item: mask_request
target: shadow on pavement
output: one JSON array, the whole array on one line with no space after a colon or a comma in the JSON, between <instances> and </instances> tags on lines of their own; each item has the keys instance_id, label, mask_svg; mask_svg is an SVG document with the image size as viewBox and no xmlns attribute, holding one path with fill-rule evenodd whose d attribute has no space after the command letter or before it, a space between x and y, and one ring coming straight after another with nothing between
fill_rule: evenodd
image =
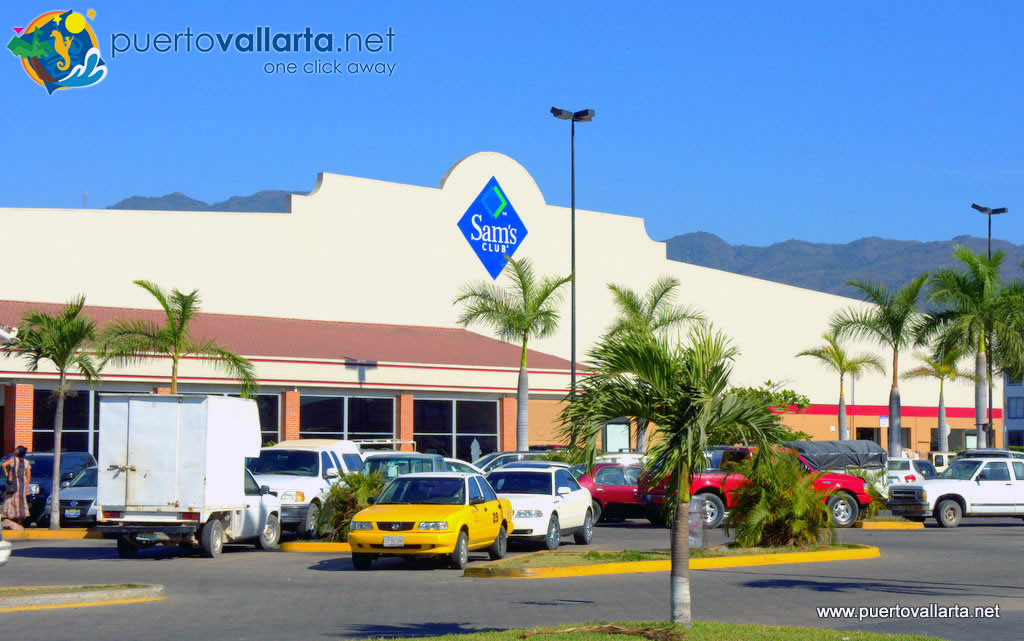
<instances>
[{"instance_id":1,"label":"shadow on pavement","mask_svg":"<svg viewBox=\"0 0 1024 641\"><path fill-rule=\"evenodd\" d=\"M355 569L349 556L322 560L307 568L317 571L326 571L357 572L365 574L371 574L375 572L398 571L428 571L451 570L446 560L433 557L420 558L410 557L387 557L375 559L369 570L360 571ZM471 564L486 560L486 556L482 559L471 556L470 560Z\"/></svg>"},{"instance_id":2,"label":"shadow on pavement","mask_svg":"<svg viewBox=\"0 0 1024 641\"><path fill-rule=\"evenodd\" d=\"M414 637L501 631L501 628L487 627L475 627L471 624L435 622L436 623L412 623L397 625L348 625L349 632L340 633L333 635L339 638L353 637L362 638Z\"/></svg>"},{"instance_id":3,"label":"shadow on pavement","mask_svg":"<svg viewBox=\"0 0 1024 641\"><path fill-rule=\"evenodd\" d=\"M760 588L802 589L816 592L839 593L862 591L925 596L953 596L960 595L974 597L1004 597L1011 596L1004 593L982 593L978 589L1024 591L1021 586L1006 586L947 582L940 584L923 581L894 581L886 582L875 579L851 577L824 577L810 579L806 578L780 578L755 580L742 583L743 587Z\"/></svg>"}]
</instances>

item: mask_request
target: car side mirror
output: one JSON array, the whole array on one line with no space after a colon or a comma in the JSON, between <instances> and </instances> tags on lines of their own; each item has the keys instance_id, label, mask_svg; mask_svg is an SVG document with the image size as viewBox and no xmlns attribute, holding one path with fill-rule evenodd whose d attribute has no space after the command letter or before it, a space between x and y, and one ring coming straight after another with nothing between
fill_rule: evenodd
<instances>
[{"instance_id":1,"label":"car side mirror","mask_svg":"<svg viewBox=\"0 0 1024 641\"><path fill-rule=\"evenodd\" d=\"M325 478L332 479L339 478L340 474L336 468L329 468L325 474Z\"/></svg>"},{"instance_id":2,"label":"car side mirror","mask_svg":"<svg viewBox=\"0 0 1024 641\"><path fill-rule=\"evenodd\" d=\"M74 478L75 474L75 472L65 472L65 473L61 475L62 482L63 481L68 481Z\"/></svg>"},{"instance_id":3,"label":"car side mirror","mask_svg":"<svg viewBox=\"0 0 1024 641\"><path fill-rule=\"evenodd\" d=\"M70 486L70 482L69 480L65 480L60 482L60 488L66 488Z\"/></svg>"},{"instance_id":4,"label":"car side mirror","mask_svg":"<svg viewBox=\"0 0 1024 641\"><path fill-rule=\"evenodd\" d=\"M978 475L978 476L976 480L980 482L980 481L984 480L988 480L987 475L983 472Z\"/></svg>"},{"instance_id":5,"label":"car side mirror","mask_svg":"<svg viewBox=\"0 0 1024 641\"><path fill-rule=\"evenodd\" d=\"M274 494L276 497L276 493L273 493L268 485L264 485L260 486L260 495Z\"/></svg>"},{"instance_id":6,"label":"car side mirror","mask_svg":"<svg viewBox=\"0 0 1024 641\"><path fill-rule=\"evenodd\" d=\"M367 498L367 504L369 505L373 505L377 502L377 497L372 496Z\"/></svg>"},{"instance_id":7,"label":"car side mirror","mask_svg":"<svg viewBox=\"0 0 1024 641\"><path fill-rule=\"evenodd\" d=\"M559 495L566 495L570 494L572 490L569 487L565 486L560 486L557 491L558 496Z\"/></svg>"},{"instance_id":8,"label":"car side mirror","mask_svg":"<svg viewBox=\"0 0 1024 641\"><path fill-rule=\"evenodd\" d=\"M485 497L481 496L475 496L470 499L470 505L476 505L481 504L486 502L486 501Z\"/></svg>"}]
</instances>

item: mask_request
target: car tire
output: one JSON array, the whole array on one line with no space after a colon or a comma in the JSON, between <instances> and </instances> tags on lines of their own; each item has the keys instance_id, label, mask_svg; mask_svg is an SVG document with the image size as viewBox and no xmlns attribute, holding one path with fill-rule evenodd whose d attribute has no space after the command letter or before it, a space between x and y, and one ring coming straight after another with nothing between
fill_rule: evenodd
<instances>
[{"instance_id":1,"label":"car tire","mask_svg":"<svg viewBox=\"0 0 1024 641\"><path fill-rule=\"evenodd\" d=\"M549 521L543 543L544 548L548 550L557 550L560 544L561 533L559 520L557 514L552 514L552 515Z\"/></svg>"},{"instance_id":2,"label":"car tire","mask_svg":"<svg viewBox=\"0 0 1024 641\"><path fill-rule=\"evenodd\" d=\"M279 549L281 532L279 518L275 513L268 516L264 527L257 541L258 547L266 551L271 551Z\"/></svg>"},{"instance_id":3,"label":"car tire","mask_svg":"<svg viewBox=\"0 0 1024 641\"><path fill-rule=\"evenodd\" d=\"M707 528L712 529L717 528L721 523L724 517L725 507L724 503L716 494L706 492L695 495L704 501L704 523Z\"/></svg>"},{"instance_id":4,"label":"car tire","mask_svg":"<svg viewBox=\"0 0 1024 641\"><path fill-rule=\"evenodd\" d=\"M574 534L574 542L578 545L588 545L591 543L593 536L593 514L589 509L586 514L582 528Z\"/></svg>"},{"instance_id":5,"label":"car tire","mask_svg":"<svg viewBox=\"0 0 1024 641\"><path fill-rule=\"evenodd\" d=\"M593 500L592 503L593 523L597 523L601 521L603 517L603 510L601 504L597 500Z\"/></svg>"},{"instance_id":6,"label":"car tire","mask_svg":"<svg viewBox=\"0 0 1024 641\"><path fill-rule=\"evenodd\" d=\"M117 550L119 558L126 559L137 559L139 548L140 546L123 536L117 539Z\"/></svg>"},{"instance_id":7,"label":"car tire","mask_svg":"<svg viewBox=\"0 0 1024 641\"><path fill-rule=\"evenodd\" d=\"M297 532L298 537L304 539L317 539L319 532L320 504L315 500L310 503L307 509L306 516L299 525Z\"/></svg>"},{"instance_id":8,"label":"car tire","mask_svg":"<svg viewBox=\"0 0 1024 641\"><path fill-rule=\"evenodd\" d=\"M662 509L654 506L648 506L646 514L646 518L651 524L657 527L668 527L671 526Z\"/></svg>"},{"instance_id":9,"label":"car tire","mask_svg":"<svg viewBox=\"0 0 1024 641\"><path fill-rule=\"evenodd\" d=\"M358 553L352 552L352 564L356 570L364 571L370 569L372 562L374 559L374 555L365 553Z\"/></svg>"},{"instance_id":10,"label":"car tire","mask_svg":"<svg viewBox=\"0 0 1024 641\"><path fill-rule=\"evenodd\" d=\"M488 553L491 560L499 560L505 558L507 551L507 527L503 524L500 529L498 536L488 549Z\"/></svg>"},{"instance_id":11,"label":"car tire","mask_svg":"<svg viewBox=\"0 0 1024 641\"><path fill-rule=\"evenodd\" d=\"M853 526L857 519L859 514L859 507L856 501L848 494L841 492L830 496L827 502L830 519L833 525L838 528L848 528Z\"/></svg>"},{"instance_id":12,"label":"car tire","mask_svg":"<svg viewBox=\"0 0 1024 641\"><path fill-rule=\"evenodd\" d=\"M950 499L946 499L939 502L936 507L935 515L939 525L945 528L953 528L958 526L962 516L962 509L960 505L956 500Z\"/></svg>"},{"instance_id":13,"label":"car tire","mask_svg":"<svg viewBox=\"0 0 1024 641\"><path fill-rule=\"evenodd\" d=\"M449 555L449 564L453 569L464 570L468 564L468 534L464 531L460 531L455 547Z\"/></svg>"},{"instance_id":14,"label":"car tire","mask_svg":"<svg viewBox=\"0 0 1024 641\"><path fill-rule=\"evenodd\" d=\"M202 527L201 540L201 553L203 557L210 558L216 558L222 553L224 544L224 538L223 523L218 519L212 518Z\"/></svg>"}]
</instances>

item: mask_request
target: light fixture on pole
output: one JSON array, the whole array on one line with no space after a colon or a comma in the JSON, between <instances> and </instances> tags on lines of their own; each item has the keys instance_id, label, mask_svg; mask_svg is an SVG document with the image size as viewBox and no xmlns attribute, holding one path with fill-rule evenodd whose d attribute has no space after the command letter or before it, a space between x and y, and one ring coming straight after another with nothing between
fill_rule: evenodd
<instances>
[{"instance_id":1,"label":"light fixture on pole","mask_svg":"<svg viewBox=\"0 0 1024 641\"><path fill-rule=\"evenodd\" d=\"M574 112L552 106L551 113L557 118L571 121L571 258L571 367L570 396L574 398L576 386L576 281L575 258L575 162L574 137L575 122L591 122L596 112L592 109L587 109Z\"/></svg>"},{"instance_id":2,"label":"light fixture on pole","mask_svg":"<svg viewBox=\"0 0 1024 641\"><path fill-rule=\"evenodd\" d=\"M991 247L992 229L991 224L992 216L1008 213L1008 208L992 208L986 207L976 204L971 204L972 208L987 216L988 220L987 256L990 261L992 254ZM988 414L986 424L987 445L994 446L994 430L991 419L992 405L992 383L989 379L988 390ZM985 340L987 349L991 348L989 344L989 338L986 334ZM986 375L990 375L989 371Z\"/></svg>"}]
</instances>

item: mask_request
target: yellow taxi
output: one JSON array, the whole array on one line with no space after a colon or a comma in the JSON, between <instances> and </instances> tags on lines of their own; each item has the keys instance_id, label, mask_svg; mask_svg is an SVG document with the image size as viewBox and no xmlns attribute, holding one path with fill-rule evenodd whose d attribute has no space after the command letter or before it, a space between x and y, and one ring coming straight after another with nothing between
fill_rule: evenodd
<instances>
[{"instance_id":1,"label":"yellow taxi","mask_svg":"<svg viewBox=\"0 0 1024 641\"><path fill-rule=\"evenodd\" d=\"M355 569L366 570L377 557L387 555L446 555L452 568L463 569L467 566L469 551L486 549L491 559L500 559L506 555L508 533L512 528L512 508L508 499L500 499L484 477L475 473L431 472L402 475L392 480L368 508L359 512L353 517L348 540L352 550L352 561Z\"/></svg>"}]
</instances>

